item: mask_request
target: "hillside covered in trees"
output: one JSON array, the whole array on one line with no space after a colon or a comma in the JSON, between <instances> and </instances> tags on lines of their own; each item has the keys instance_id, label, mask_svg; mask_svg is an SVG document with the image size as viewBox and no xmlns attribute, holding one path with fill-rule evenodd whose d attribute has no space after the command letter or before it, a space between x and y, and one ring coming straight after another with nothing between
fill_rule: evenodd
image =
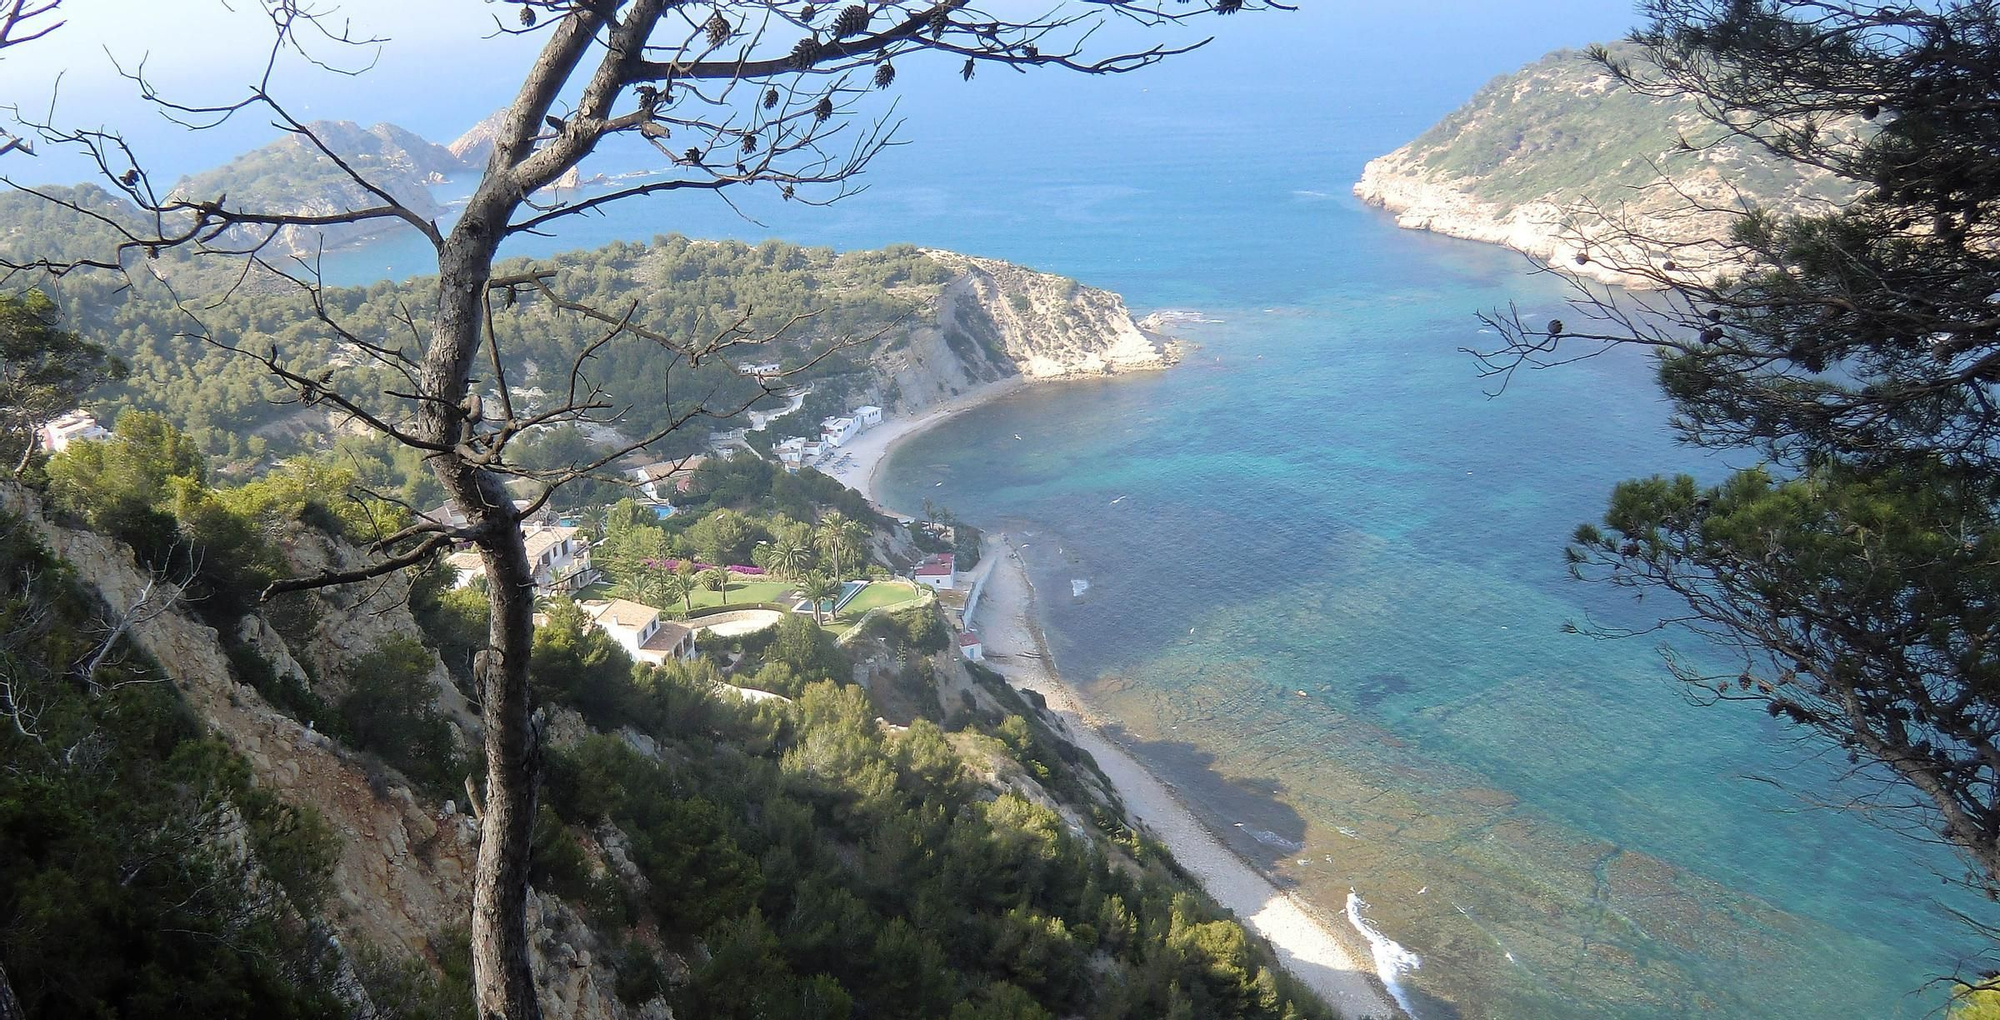
<instances>
[{"instance_id":1,"label":"hillside covered in trees","mask_svg":"<svg viewBox=\"0 0 2000 1020\"><path fill-rule=\"evenodd\" d=\"M1830 208L1853 195L1853 187L1827 171L1778 158L1753 140L1736 136L1704 115L1689 95L1648 95L1622 85L1590 51L1564 49L1487 84L1459 108L1404 146L1369 163L1354 190L1361 199L1395 214L1401 226L1505 245L1610 282L1634 283L1669 262L1686 272L1719 273L1732 267L1707 263L1721 254L1710 242L1727 240L1732 223L1750 208L1789 211ZM1612 61L1645 64L1639 47L1619 42L1604 50ZM1859 121L1829 128L1851 132Z\"/></svg>"},{"instance_id":2,"label":"hillside covered in trees","mask_svg":"<svg viewBox=\"0 0 2000 1020\"><path fill-rule=\"evenodd\" d=\"M0 536L10 671L0 749L17 766L0 776L8 865L0 870L0 963L28 1015L469 1017L462 918L476 797L464 756L477 730L463 651L483 644L485 602L428 573L391 591L297 593L259 607L246 597L276 575L337 562L400 509L328 498L347 487L337 468L295 461L248 485L218 485L188 438L158 416L130 413L109 442L80 444L48 461L29 487L7 485ZM536 634L532 679L549 748L534 868L536 960L552 1016L847 1017L1313 1017L1330 1015L1124 819L1107 780L1000 679L950 652L932 606L890 614L836 642L805 616L661 667L639 664L560 599ZM789 478L751 473L735 481L736 527L768 530L840 493L743 489ZM793 698L748 700L731 689L752 681Z\"/></svg>"},{"instance_id":3,"label":"hillside covered in trees","mask_svg":"<svg viewBox=\"0 0 2000 1020\"><path fill-rule=\"evenodd\" d=\"M510 395L530 412L579 388L601 387L611 425L593 440L648 435L684 419L685 424L650 448L656 458L681 456L704 449L712 432L743 426L749 410L782 408L790 391L807 393L801 423L868 402L907 412L1005 375L1096 374L1168 363L1164 343L1140 331L1115 295L1003 263L901 246L843 253L773 241L752 245L669 236L541 259L550 291L564 300L630 316L648 330L699 346L729 334L703 358L682 357L632 336L600 344L604 324L556 307L530 287L505 297L506 375ZM17 273L11 287L41 286L65 312L62 326L104 345L130 369L126 377L91 394L88 405L108 422L121 407L157 411L179 428L225 473L244 476L296 453L334 449L381 469L367 480L424 497L428 480L406 451L381 446L330 408L307 406L258 359L266 355L394 417L400 379L346 336L389 351L414 351L428 328L423 295L435 282L425 278L312 293L270 272L226 271L171 250L125 253L125 272L76 272L56 278ZM92 185L55 191L61 199L95 215L81 215L20 192L0 196L0 256L21 260L103 258L118 247L116 224L137 215L123 201ZM741 366L778 364L781 377L759 377ZM491 372L482 384L498 400Z\"/></svg>"}]
</instances>

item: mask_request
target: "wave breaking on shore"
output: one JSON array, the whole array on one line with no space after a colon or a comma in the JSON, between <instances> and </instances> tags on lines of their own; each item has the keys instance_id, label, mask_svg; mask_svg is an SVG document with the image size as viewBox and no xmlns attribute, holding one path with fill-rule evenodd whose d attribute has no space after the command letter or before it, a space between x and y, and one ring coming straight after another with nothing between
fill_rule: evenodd
<instances>
[{"instance_id":1,"label":"wave breaking on shore","mask_svg":"<svg viewBox=\"0 0 2000 1020\"><path fill-rule=\"evenodd\" d=\"M1345 913L1349 922L1366 940L1371 950L1377 975L1388 992L1405 1014L1413 1018L1417 1015L1400 980L1403 975L1420 968L1422 963L1421 957L1385 935L1363 916L1362 911L1368 904L1351 888L1346 901Z\"/></svg>"}]
</instances>

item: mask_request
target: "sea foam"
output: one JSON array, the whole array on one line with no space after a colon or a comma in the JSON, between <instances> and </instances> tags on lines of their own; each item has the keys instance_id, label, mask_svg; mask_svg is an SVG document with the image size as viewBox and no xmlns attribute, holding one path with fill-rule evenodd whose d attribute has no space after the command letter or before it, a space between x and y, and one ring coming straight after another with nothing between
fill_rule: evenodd
<instances>
[{"instance_id":1,"label":"sea foam","mask_svg":"<svg viewBox=\"0 0 2000 1020\"><path fill-rule=\"evenodd\" d=\"M1380 932L1360 913L1367 903L1352 888L1346 900L1346 915L1350 923L1367 941L1371 950L1376 971L1390 995L1407 1015L1413 1017L1417 1015L1400 981L1401 975L1421 968L1422 958Z\"/></svg>"}]
</instances>

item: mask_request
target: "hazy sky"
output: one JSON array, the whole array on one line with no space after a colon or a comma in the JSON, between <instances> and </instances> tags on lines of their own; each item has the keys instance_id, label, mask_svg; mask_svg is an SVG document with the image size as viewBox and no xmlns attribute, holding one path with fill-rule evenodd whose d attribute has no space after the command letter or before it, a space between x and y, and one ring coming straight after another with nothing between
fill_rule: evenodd
<instances>
[{"instance_id":1,"label":"hazy sky","mask_svg":"<svg viewBox=\"0 0 2000 1020\"><path fill-rule=\"evenodd\" d=\"M965 114L991 119L1000 128L1023 97L1062 89L1067 102L1089 102L1095 90L1188 87L1236 88L1267 83L1279 94L1322 78L1352 81L1355 67L1378 68L1371 77L1389 90L1406 81L1468 94L1482 82L1555 48L1618 36L1635 21L1629 0L1308 0L1302 11L1201 19L1199 31L1217 35L1216 45L1181 61L1113 82L1080 83L1060 73L1019 76L992 68L969 86L958 81L953 60L913 60L900 68L897 98L911 118ZM141 67L162 93L188 103L234 101L257 78L273 32L255 0L67 0L65 25L51 36L0 55L0 103L41 114L55 96L58 120L69 125L116 128L144 148L150 166L173 176L212 165L275 137L267 116L246 118L222 131L189 137L162 120L115 71ZM322 44L314 55L350 66L374 65L357 78L316 70L295 56L282 61L275 89L296 117L394 122L435 140L448 141L509 98L533 40L491 37L495 13L511 18L514 8L481 0L319 0L359 37L381 36L387 43L359 49ZM30 167L16 159L3 170L26 179L69 182L84 177L80 164L45 149ZM1055 0L994 0L992 10L1047 11ZM1185 30L1174 41L1199 37Z\"/></svg>"}]
</instances>

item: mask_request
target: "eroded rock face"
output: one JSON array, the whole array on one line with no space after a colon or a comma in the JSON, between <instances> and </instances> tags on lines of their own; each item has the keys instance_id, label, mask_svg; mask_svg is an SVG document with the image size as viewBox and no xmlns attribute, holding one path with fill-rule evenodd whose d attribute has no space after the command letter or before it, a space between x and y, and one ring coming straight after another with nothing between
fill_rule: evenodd
<instances>
[{"instance_id":1,"label":"eroded rock face","mask_svg":"<svg viewBox=\"0 0 2000 1020\"><path fill-rule=\"evenodd\" d=\"M451 802L431 803L325 735L271 707L254 687L236 682L217 631L177 609L134 624L131 637L169 673L187 703L211 731L249 761L256 782L289 802L314 806L340 840L330 899L322 912L347 953L365 942L395 955L428 956L436 937L469 924L472 878L479 837L476 822ZM529 920L545 1015L558 1020L666 1020L673 1014L658 1000L630 1009L615 997L616 978L608 950L573 908L552 897L531 897ZM74 567L78 578L114 607L134 605L149 579L126 546L104 536L54 525L43 518L31 496L11 485L0 486L0 506L27 517L50 548ZM245 620L243 635L281 671L300 670L294 650L264 620ZM406 612L374 616L374 636L416 636ZM623 850L623 834L604 840Z\"/></svg>"},{"instance_id":2,"label":"eroded rock face","mask_svg":"<svg viewBox=\"0 0 2000 1020\"><path fill-rule=\"evenodd\" d=\"M1743 266L1726 246L1731 224L1752 206L1786 212L1829 211L1853 196L1853 188L1827 172L1776 159L1753 142L1731 136L1701 115L1691 100L1638 96L1581 52L1564 50L1486 85L1471 100L1407 145L1368 163L1353 192L1364 201L1395 214L1399 226L1504 245L1568 272L1626 286L1658 287L1664 277L1705 280L1740 271ZM1637 48L1620 44L1611 50L1620 61L1640 61ZM1852 138L1857 123L1829 125Z\"/></svg>"},{"instance_id":3,"label":"eroded rock face","mask_svg":"<svg viewBox=\"0 0 2000 1020\"><path fill-rule=\"evenodd\" d=\"M1118 295L1006 262L928 248L923 254L955 274L931 303L931 320L875 359L884 403L898 413L912 413L981 385L1013 377L1031 380L1088 378L1165 368L1179 359L1177 343L1140 327Z\"/></svg>"}]
</instances>

